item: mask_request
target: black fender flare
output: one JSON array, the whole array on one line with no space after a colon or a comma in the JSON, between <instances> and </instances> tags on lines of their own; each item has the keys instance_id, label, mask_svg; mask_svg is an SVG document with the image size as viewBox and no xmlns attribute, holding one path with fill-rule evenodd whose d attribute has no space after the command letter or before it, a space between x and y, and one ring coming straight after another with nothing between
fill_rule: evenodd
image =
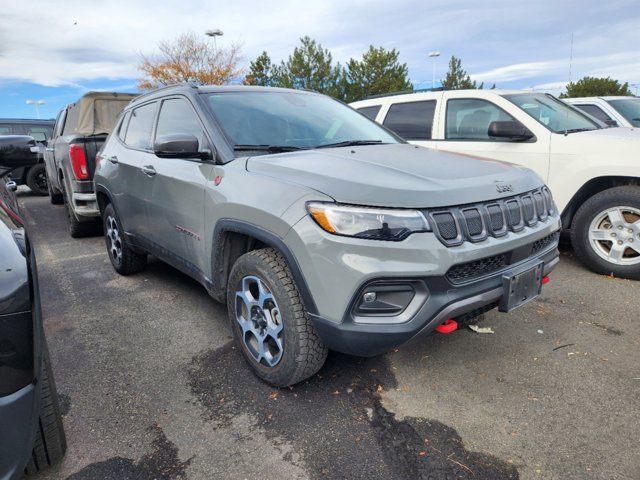
<instances>
[{"instance_id":1,"label":"black fender flare","mask_svg":"<svg viewBox=\"0 0 640 480\"><path fill-rule=\"evenodd\" d=\"M227 218L219 219L215 226L212 239L212 293L226 288L226 275L217 275L217 272L224 272L224 256L222 252L224 245L222 238L225 233L230 232L244 234L256 239L281 253L284 257L291 272L304 302L306 311L310 314L317 315L317 308L298 262L296 258L282 238L272 232L245 221ZM218 284L221 278L223 281L223 285Z\"/></svg>"}]
</instances>

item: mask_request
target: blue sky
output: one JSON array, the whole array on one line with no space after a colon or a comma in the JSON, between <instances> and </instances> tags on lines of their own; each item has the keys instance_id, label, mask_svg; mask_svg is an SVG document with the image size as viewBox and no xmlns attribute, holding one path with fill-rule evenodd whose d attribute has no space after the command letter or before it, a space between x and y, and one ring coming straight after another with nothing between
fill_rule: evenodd
<instances>
[{"instance_id":1,"label":"blue sky","mask_svg":"<svg viewBox=\"0 0 640 480\"><path fill-rule=\"evenodd\" d=\"M427 53L434 50L442 52L436 63L436 79L443 77L451 54L462 58L464 68L477 80L503 88L528 88L559 93L569 79L570 35L574 34L572 79L588 75L607 76L640 85L640 10L638 0L580 1L484 1L456 0L440 1L396 0L333 0L300 2L296 0L237 0L230 2L199 0L103 0L98 8L86 0L30 0L27 8L20 2L5 2L0 20L0 117L35 117L35 107L25 104L28 99L45 100L40 109L42 118L54 118L60 108L90 90L136 91L137 66L141 53L154 53L158 42L188 31L199 32L218 27L225 32L219 43L236 42L241 44L246 65L264 49L277 61L286 58L302 35L309 35L331 50L335 59L341 62L361 55L370 44L399 49L402 61L408 63L411 79L418 88L431 87L432 65Z\"/></svg>"}]
</instances>

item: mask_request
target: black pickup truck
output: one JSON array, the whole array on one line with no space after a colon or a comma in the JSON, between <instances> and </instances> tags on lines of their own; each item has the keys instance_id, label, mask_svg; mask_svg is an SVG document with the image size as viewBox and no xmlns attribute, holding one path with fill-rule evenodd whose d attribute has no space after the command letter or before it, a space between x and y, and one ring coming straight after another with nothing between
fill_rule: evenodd
<instances>
[{"instance_id":1,"label":"black pickup truck","mask_svg":"<svg viewBox=\"0 0 640 480\"><path fill-rule=\"evenodd\" d=\"M49 181L49 193L51 204L65 204L69 223L69 232L72 237L80 237L91 231L99 220L99 211L93 187L93 176L95 168L96 155L114 126L119 114L136 95L132 94L109 92L89 92L73 103L61 110L56 120L52 138L48 141L44 157Z\"/></svg>"},{"instance_id":2,"label":"black pickup truck","mask_svg":"<svg viewBox=\"0 0 640 480\"><path fill-rule=\"evenodd\" d=\"M47 183L47 179L43 157L44 148L52 133L54 125L54 120L0 118L0 135L26 135L34 138L40 148L39 157L39 161L34 166L17 168L11 173L11 177L18 185L25 184L37 195L47 195L48 191Z\"/></svg>"},{"instance_id":3,"label":"black pickup truck","mask_svg":"<svg viewBox=\"0 0 640 480\"><path fill-rule=\"evenodd\" d=\"M57 395L44 335L41 313L36 259L24 221L14 193L17 188L16 182L10 179L9 174L19 168L27 168L37 164L38 160L36 141L30 136L0 136L0 479L11 480L42 470L61 459L66 449L66 443Z\"/></svg>"}]
</instances>

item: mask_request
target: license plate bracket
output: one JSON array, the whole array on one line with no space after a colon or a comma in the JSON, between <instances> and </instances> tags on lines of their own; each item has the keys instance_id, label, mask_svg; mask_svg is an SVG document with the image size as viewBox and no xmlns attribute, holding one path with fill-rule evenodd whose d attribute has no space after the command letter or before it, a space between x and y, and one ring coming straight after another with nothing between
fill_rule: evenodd
<instances>
[{"instance_id":1,"label":"license plate bracket","mask_svg":"<svg viewBox=\"0 0 640 480\"><path fill-rule=\"evenodd\" d=\"M544 264L542 262L533 267L512 275L507 275L503 276L503 284L504 292L499 307L499 311L504 312L509 312L528 303L540 295L542 287L543 269Z\"/></svg>"}]
</instances>

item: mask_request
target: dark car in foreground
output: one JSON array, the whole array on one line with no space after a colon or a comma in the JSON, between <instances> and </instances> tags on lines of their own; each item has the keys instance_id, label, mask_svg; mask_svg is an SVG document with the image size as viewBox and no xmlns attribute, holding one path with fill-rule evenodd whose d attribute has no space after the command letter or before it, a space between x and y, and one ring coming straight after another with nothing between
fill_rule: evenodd
<instances>
[{"instance_id":1,"label":"dark car in foreground","mask_svg":"<svg viewBox=\"0 0 640 480\"><path fill-rule=\"evenodd\" d=\"M34 139L28 136L0 136L0 479L5 480L20 478L25 473L30 474L42 470L61 459L67 448L54 380L43 330L36 262L35 256L15 194L18 185L8 175L13 169L34 166L38 160L37 153L38 148Z\"/></svg>"},{"instance_id":2,"label":"dark car in foreground","mask_svg":"<svg viewBox=\"0 0 640 480\"><path fill-rule=\"evenodd\" d=\"M109 92L88 92L77 101L64 108L57 117L52 138L48 141L45 153L45 161L49 183L49 196L52 204L65 204L69 223L69 232L72 237L80 237L92 231L99 220L99 213L93 188L93 178L96 155L111 131L119 114L136 95L132 94Z\"/></svg>"},{"instance_id":3,"label":"dark car in foreground","mask_svg":"<svg viewBox=\"0 0 640 480\"><path fill-rule=\"evenodd\" d=\"M44 149L47 142L51 137L54 125L54 120L26 119L6 119L0 119L0 135L26 135L32 137L37 143L39 147L39 162L32 166L16 168L11 174L11 178L19 185L24 184L28 186L35 194L44 196L48 194L48 190L46 170L44 162Z\"/></svg>"}]
</instances>

